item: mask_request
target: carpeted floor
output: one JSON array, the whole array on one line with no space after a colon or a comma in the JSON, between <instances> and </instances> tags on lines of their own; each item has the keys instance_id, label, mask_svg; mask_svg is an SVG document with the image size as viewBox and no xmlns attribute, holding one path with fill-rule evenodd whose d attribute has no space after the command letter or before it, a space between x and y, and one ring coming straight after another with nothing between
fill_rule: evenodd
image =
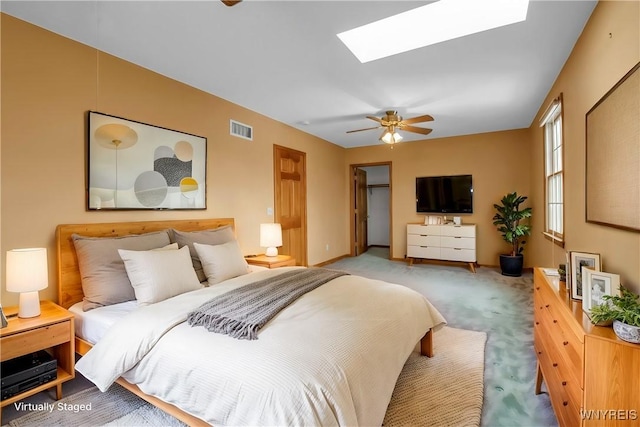
<instances>
[{"instance_id":1,"label":"carpeted floor","mask_svg":"<svg viewBox=\"0 0 640 427\"><path fill-rule=\"evenodd\" d=\"M434 343L435 357L427 358L414 353L405 365L394 391L384 422L384 426L418 426L423 425L456 426L479 426L482 404L485 333L445 327L438 332L440 339ZM53 406L51 411L42 409L26 410L26 414L10 422L8 427L58 426L62 427L97 426L139 427L146 426L185 426L182 423L133 395L118 385L114 385L105 394L93 387L69 396Z\"/></svg>"},{"instance_id":2,"label":"carpeted floor","mask_svg":"<svg viewBox=\"0 0 640 427\"><path fill-rule=\"evenodd\" d=\"M451 327L479 331L487 333L484 374L484 397L482 408L481 425L487 427L510 426L531 427L558 426L546 393L536 396L534 392L536 362L533 350L533 338L532 278L530 273L518 278L503 277L496 269L478 267L476 275L463 266L446 266L424 263L409 267L406 263L387 260L388 250L383 248L372 248L366 253L356 258L346 258L325 267L345 270L355 274L402 284L424 294L443 314ZM90 385L79 375L75 380L65 383L63 387L66 396ZM3 424L21 415L12 406L3 408ZM40 393L29 400L36 402L53 402L51 394ZM433 426L442 425L434 422L426 425ZM434 341L437 349L438 333ZM455 404L453 396L451 405ZM468 425L462 423L453 425Z\"/></svg>"},{"instance_id":3,"label":"carpeted floor","mask_svg":"<svg viewBox=\"0 0 640 427\"><path fill-rule=\"evenodd\" d=\"M415 264L410 267L404 262L388 260L388 248L372 248L358 257L343 259L325 267L339 269L363 276L403 284L425 295L444 316L452 327L486 332L488 336L485 355L484 398L481 425L485 427L534 427L557 426L557 422L547 394L535 395L536 360L533 348L533 280L530 272L518 278L502 276L498 269L479 267L474 275L464 264L447 266L430 263Z\"/></svg>"}]
</instances>

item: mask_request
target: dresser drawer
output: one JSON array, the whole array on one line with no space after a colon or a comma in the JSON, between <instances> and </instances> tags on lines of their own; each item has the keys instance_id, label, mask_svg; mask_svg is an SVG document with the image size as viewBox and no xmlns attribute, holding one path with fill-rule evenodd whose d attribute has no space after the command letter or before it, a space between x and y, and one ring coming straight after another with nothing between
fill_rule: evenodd
<instances>
[{"instance_id":1,"label":"dresser drawer","mask_svg":"<svg viewBox=\"0 0 640 427\"><path fill-rule=\"evenodd\" d=\"M441 230L442 226L438 225L429 225L411 224L407 224L407 234L428 235L441 235Z\"/></svg>"},{"instance_id":2,"label":"dresser drawer","mask_svg":"<svg viewBox=\"0 0 640 427\"><path fill-rule=\"evenodd\" d=\"M563 346L557 344L561 338L557 336L557 330L544 323L534 324L534 341L540 343L539 347L544 348L546 353L545 362L549 364L554 373L556 380L558 389L562 389L565 396L577 405L577 402L581 402L582 396L582 388L580 378L580 371L576 372L575 366L571 363L567 361L563 354Z\"/></svg>"},{"instance_id":3,"label":"dresser drawer","mask_svg":"<svg viewBox=\"0 0 640 427\"><path fill-rule=\"evenodd\" d=\"M448 260L453 261L476 262L476 251L473 249L465 249L447 248L443 247L441 250L441 259L445 259Z\"/></svg>"},{"instance_id":4,"label":"dresser drawer","mask_svg":"<svg viewBox=\"0 0 640 427\"><path fill-rule=\"evenodd\" d=\"M441 246L441 237L436 235L427 235L407 234L407 245L416 246Z\"/></svg>"},{"instance_id":5,"label":"dresser drawer","mask_svg":"<svg viewBox=\"0 0 640 427\"><path fill-rule=\"evenodd\" d=\"M558 355L550 345L546 335L546 331L537 324L534 328L534 346L539 363L542 370L545 383L549 392L551 402L555 413L561 426L580 426L579 410L581 406L581 398L582 394L579 385L574 382L563 379L566 367L560 360Z\"/></svg>"},{"instance_id":6,"label":"dresser drawer","mask_svg":"<svg viewBox=\"0 0 640 427\"><path fill-rule=\"evenodd\" d=\"M0 340L1 356L2 361L12 359L16 357L35 352L42 349L56 346L68 342L73 339L71 329L71 321L65 321L25 331L5 336Z\"/></svg>"},{"instance_id":7,"label":"dresser drawer","mask_svg":"<svg viewBox=\"0 0 640 427\"><path fill-rule=\"evenodd\" d=\"M407 256L411 258L421 258L440 259L441 253L441 248L436 246L437 247L412 246L407 246Z\"/></svg>"},{"instance_id":8,"label":"dresser drawer","mask_svg":"<svg viewBox=\"0 0 640 427\"><path fill-rule=\"evenodd\" d=\"M442 226L441 234L444 236L461 237L466 237L475 238L475 226L469 225L462 225L458 226L454 225L448 225L446 226Z\"/></svg>"},{"instance_id":9,"label":"dresser drawer","mask_svg":"<svg viewBox=\"0 0 640 427\"><path fill-rule=\"evenodd\" d=\"M583 366L582 345L577 338L561 319L553 324L554 330L550 333L559 356L567 367L567 373L572 376L567 378L578 384L582 389L582 378Z\"/></svg>"},{"instance_id":10,"label":"dresser drawer","mask_svg":"<svg viewBox=\"0 0 640 427\"><path fill-rule=\"evenodd\" d=\"M475 239L466 237L459 237L442 236L440 239L440 245L444 248L473 249L475 250Z\"/></svg>"}]
</instances>

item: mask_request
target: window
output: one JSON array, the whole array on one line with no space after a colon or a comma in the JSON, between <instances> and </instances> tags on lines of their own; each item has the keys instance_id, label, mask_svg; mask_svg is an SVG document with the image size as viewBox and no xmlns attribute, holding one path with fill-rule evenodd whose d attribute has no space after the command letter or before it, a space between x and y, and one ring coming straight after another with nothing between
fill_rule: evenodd
<instances>
[{"instance_id":1,"label":"window","mask_svg":"<svg viewBox=\"0 0 640 427\"><path fill-rule=\"evenodd\" d=\"M562 94L550 104L539 124L544 128L545 183L545 236L560 246L564 246L564 218L563 211L564 190L563 167L563 143L562 120Z\"/></svg>"}]
</instances>

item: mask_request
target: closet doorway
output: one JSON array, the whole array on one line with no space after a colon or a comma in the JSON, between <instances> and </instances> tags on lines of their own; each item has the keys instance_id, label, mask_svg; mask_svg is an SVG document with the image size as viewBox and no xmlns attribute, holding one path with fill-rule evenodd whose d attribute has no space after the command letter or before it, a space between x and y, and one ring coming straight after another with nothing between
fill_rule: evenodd
<instances>
[{"instance_id":1,"label":"closet doorway","mask_svg":"<svg viewBox=\"0 0 640 427\"><path fill-rule=\"evenodd\" d=\"M350 221L351 227L351 256L357 256L365 252L372 247L385 249L385 257L391 259L390 247L392 247L392 235L391 231L392 217L391 202L392 198L391 175L391 162L380 162L378 163L358 164L350 165L350 174L352 181L350 193L351 215Z\"/></svg>"}]
</instances>

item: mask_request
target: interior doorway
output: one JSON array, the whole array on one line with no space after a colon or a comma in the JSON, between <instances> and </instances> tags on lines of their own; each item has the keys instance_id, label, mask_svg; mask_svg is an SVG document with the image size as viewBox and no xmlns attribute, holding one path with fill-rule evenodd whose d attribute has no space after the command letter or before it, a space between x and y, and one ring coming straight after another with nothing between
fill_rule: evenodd
<instances>
[{"instance_id":1,"label":"interior doorway","mask_svg":"<svg viewBox=\"0 0 640 427\"><path fill-rule=\"evenodd\" d=\"M382 248L385 252L386 258L391 259L392 235L392 215L391 202L392 198L391 173L391 162L380 162L376 163L358 164L350 165L350 174L352 181L350 192L351 256L358 256L372 248Z\"/></svg>"}]
</instances>

